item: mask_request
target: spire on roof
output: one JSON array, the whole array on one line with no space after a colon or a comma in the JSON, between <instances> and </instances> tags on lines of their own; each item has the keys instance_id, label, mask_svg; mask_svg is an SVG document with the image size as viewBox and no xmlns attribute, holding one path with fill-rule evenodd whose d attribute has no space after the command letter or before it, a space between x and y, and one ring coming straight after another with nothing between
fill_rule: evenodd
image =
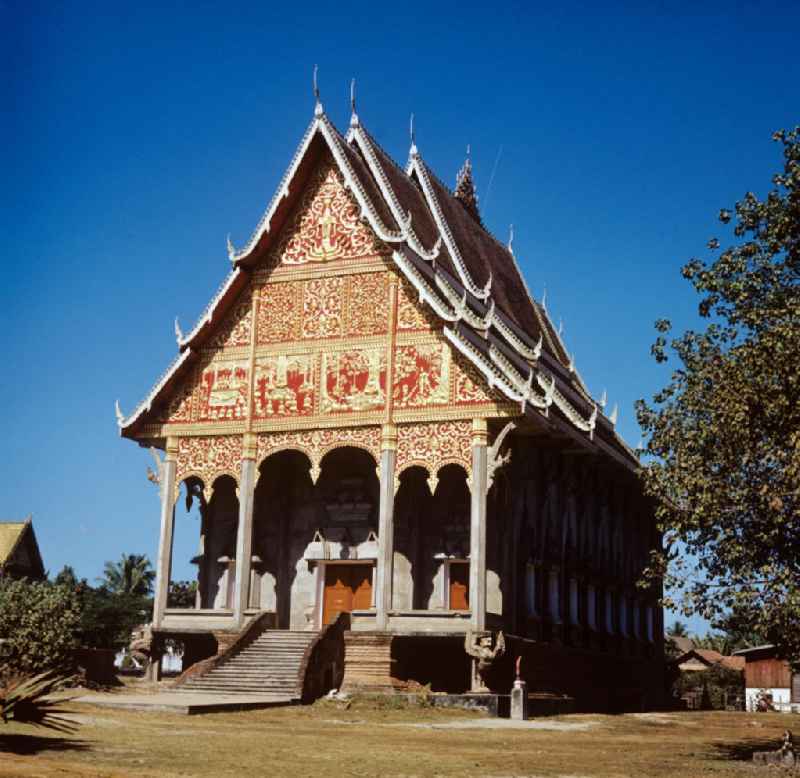
<instances>
[{"instance_id":1,"label":"spire on roof","mask_svg":"<svg viewBox=\"0 0 800 778\"><path fill-rule=\"evenodd\" d=\"M481 223L481 220L478 208L478 200L472 175L472 168L470 156L470 147L467 145L467 156L465 161L457 175L454 195L462 204L475 220Z\"/></svg>"},{"instance_id":2,"label":"spire on roof","mask_svg":"<svg viewBox=\"0 0 800 778\"><path fill-rule=\"evenodd\" d=\"M320 117L325 113L320 99L320 92L318 86L318 82L317 78L318 74L318 66L315 64L313 71L313 91L315 99L315 110L314 112L316 117Z\"/></svg>"},{"instance_id":3,"label":"spire on roof","mask_svg":"<svg viewBox=\"0 0 800 778\"><path fill-rule=\"evenodd\" d=\"M356 83L356 79L352 77L350 89L350 100L351 110L350 127L359 127L359 120L356 109L355 87Z\"/></svg>"},{"instance_id":4,"label":"spire on roof","mask_svg":"<svg viewBox=\"0 0 800 778\"><path fill-rule=\"evenodd\" d=\"M415 137L414 122L414 115L415 114L411 113L409 123L410 147L409 154L410 158L415 158L418 154Z\"/></svg>"}]
</instances>

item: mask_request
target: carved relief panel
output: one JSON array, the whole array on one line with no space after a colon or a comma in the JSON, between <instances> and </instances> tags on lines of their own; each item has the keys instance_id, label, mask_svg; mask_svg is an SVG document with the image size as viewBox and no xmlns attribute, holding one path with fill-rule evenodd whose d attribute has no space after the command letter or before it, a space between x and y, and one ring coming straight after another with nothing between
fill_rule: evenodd
<instances>
[{"instance_id":1,"label":"carved relief panel","mask_svg":"<svg viewBox=\"0 0 800 778\"><path fill-rule=\"evenodd\" d=\"M172 396L166 406L163 407L158 418L162 423L171 424L186 424L192 421L194 391L194 384L190 381L182 385Z\"/></svg>"},{"instance_id":2,"label":"carved relief panel","mask_svg":"<svg viewBox=\"0 0 800 778\"><path fill-rule=\"evenodd\" d=\"M447 403L450 398L450 382L451 350L445 343L433 342L433 343L399 346L395 352L395 366L393 386L393 398L397 408L408 408Z\"/></svg>"},{"instance_id":3,"label":"carved relief panel","mask_svg":"<svg viewBox=\"0 0 800 778\"><path fill-rule=\"evenodd\" d=\"M320 408L321 413L356 412L372 411L384 407L386 399L386 362L385 349L380 346L376 347L326 352L322 353L322 384Z\"/></svg>"},{"instance_id":4,"label":"carved relief panel","mask_svg":"<svg viewBox=\"0 0 800 778\"><path fill-rule=\"evenodd\" d=\"M230 313L225 318L222 322L219 329L211 339L210 346L217 348L229 348L249 345L251 336L252 320L251 294L249 290L242 294Z\"/></svg>"},{"instance_id":5,"label":"carved relief panel","mask_svg":"<svg viewBox=\"0 0 800 778\"><path fill-rule=\"evenodd\" d=\"M296 415L312 415L314 406L314 358L308 354L290 356L282 355L260 357L256 359L255 366L254 401L254 418L258 419Z\"/></svg>"},{"instance_id":6,"label":"carved relief panel","mask_svg":"<svg viewBox=\"0 0 800 778\"><path fill-rule=\"evenodd\" d=\"M419 301L418 295L407 281L402 280L398 288L398 298L397 331L402 332L414 332L440 330L441 325L429 307Z\"/></svg>"},{"instance_id":7,"label":"carved relief panel","mask_svg":"<svg viewBox=\"0 0 800 778\"><path fill-rule=\"evenodd\" d=\"M203 422L234 421L247 418L248 400L248 369L246 360L219 360L211 363L202 370L198 403L197 421Z\"/></svg>"},{"instance_id":8,"label":"carved relief panel","mask_svg":"<svg viewBox=\"0 0 800 778\"><path fill-rule=\"evenodd\" d=\"M258 311L257 332L257 345L264 345L295 340L300 338L300 327L302 315L302 283L298 281L289 281L280 283L271 283L261 287Z\"/></svg>"},{"instance_id":9,"label":"carved relief panel","mask_svg":"<svg viewBox=\"0 0 800 778\"><path fill-rule=\"evenodd\" d=\"M339 337L342 333L342 325L343 291L345 279L341 277L333 277L308 280L304 285L302 324L302 337L313 339Z\"/></svg>"},{"instance_id":10,"label":"carved relief panel","mask_svg":"<svg viewBox=\"0 0 800 778\"><path fill-rule=\"evenodd\" d=\"M315 173L297 209L283 238L274 252L276 265L295 266L341 259L358 258L381 252L381 246L369 228L361 219L358 205L344 187L340 172L331 164L321 165Z\"/></svg>"},{"instance_id":11,"label":"carved relief panel","mask_svg":"<svg viewBox=\"0 0 800 778\"><path fill-rule=\"evenodd\" d=\"M384 334L388 332L389 310L389 286L390 272L374 272L354 275L347 277L347 294L345 335L351 336Z\"/></svg>"},{"instance_id":12,"label":"carved relief panel","mask_svg":"<svg viewBox=\"0 0 800 778\"><path fill-rule=\"evenodd\" d=\"M491 393L488 388L486 379L474 366L458 355L454 355L451 369L453 377L453 403L467 405L503 401L500 397Z\"/></svg>"}]
</instances>

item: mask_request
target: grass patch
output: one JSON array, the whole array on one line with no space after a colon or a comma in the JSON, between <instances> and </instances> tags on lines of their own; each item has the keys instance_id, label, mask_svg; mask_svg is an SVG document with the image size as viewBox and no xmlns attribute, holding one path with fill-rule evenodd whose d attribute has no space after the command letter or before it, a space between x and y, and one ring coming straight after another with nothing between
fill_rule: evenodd
<instances>
[{"instance_id":1,"label":"grass patch","mask_svg":"<svg viewBox=\"0 0 800 778\"><path fill-rule=\"evenodd\" d=\"M592 723L587 730L435 729L436 723L479 720L482 714L450 709L439 709L357 695L346 708L342 702L324 701L308 706L188 717L179 715L103 709L84 705L71 705L81 726L74 734L49 734L16 724L0 725L0 776L201 776L277 775L398 776L567 776L585 778L618 778L623 775L665 778L754 776L764 774L746 761L754 747L777 747L783 729L797 727L797 716L721 712L607 716L591 715L560 716L540 721L562 724Z\"/></svg>"}]
</instances>

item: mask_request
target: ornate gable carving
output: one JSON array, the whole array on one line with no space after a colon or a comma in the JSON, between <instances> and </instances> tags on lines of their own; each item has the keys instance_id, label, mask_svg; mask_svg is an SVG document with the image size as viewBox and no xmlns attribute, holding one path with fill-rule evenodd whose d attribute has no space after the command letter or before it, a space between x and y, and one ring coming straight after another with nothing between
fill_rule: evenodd
<instances>
[{"instance_id":1,"label":"ornate gable carving","mask_svg":"<svg viewBox=\"0 0 800 778\"><path fill-rule=\"evenodd\" d=\"M332 163L319 166L306 190L298 207L274 253L274 264L295 266L341 259L353 259L381 253L381 245L370 229L360 218L358 205L345 189L338 169Z\"/></svg>"}]
</instances>

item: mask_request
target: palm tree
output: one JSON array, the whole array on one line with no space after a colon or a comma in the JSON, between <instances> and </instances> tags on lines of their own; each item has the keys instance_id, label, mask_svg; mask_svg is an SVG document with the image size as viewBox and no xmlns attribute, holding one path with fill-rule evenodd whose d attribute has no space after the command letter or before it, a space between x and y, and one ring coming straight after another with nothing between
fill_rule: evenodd
<instances>
[{"instance_id":1,"label":"palm tree","mask_svg":"<svg viewBox=\"0 0 800 778\"><path fill-rule=\"evenodd\" d=\"M671 637L688 637L688 625L680 621L676 620L667 630L667 635Z\"/></svg>"},{"instance_id":2,"label":"palm tree","mask_svg":"<svg viewBox=\"0 0 800 778\"><path fill-rule=\"evenodd\" d=\"M119 562L106 561L104 568L104 576L98 579L106 589L113 593L124 594L149 595L152 591L153 583L155 579L155 572L152 568L150 561L146 555L128 554L122 554Z\"/></svg>"}]
</instances>

